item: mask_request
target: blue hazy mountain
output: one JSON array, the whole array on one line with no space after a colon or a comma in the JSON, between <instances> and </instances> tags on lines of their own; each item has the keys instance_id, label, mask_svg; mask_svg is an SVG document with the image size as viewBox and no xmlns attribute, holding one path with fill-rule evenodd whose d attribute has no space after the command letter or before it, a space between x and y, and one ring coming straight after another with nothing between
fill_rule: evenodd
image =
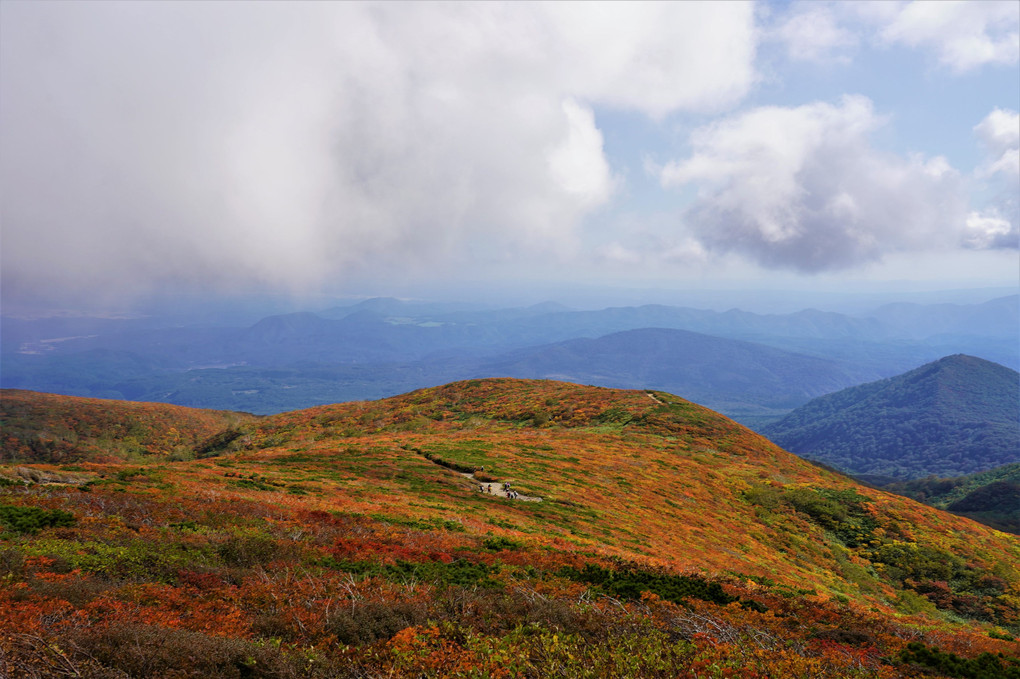
<instances>
[{"instance_id":1,"label":"blue hazy mountain","mask_svg":"<svg viewBox=\"0 0 1020 679\"><path fill-rule=\"evenodd\" d=\"M695 398L757 426L781 414L821 393L901 373L948 354L965 353L1020 368L1018 296L983 303L887 306L859 316L811 310L787 314L757 314L734 309L723 312L659 305L578 311L553 303L506 309L488 309L474 305L416 302L382 298L323 311L277 314L242 327L151 318L116 319L108 318L3 319L1 386L76 395L150 399L190 405L270 412L344 400L380 397L476 375L569 375L588 383L659 387ZM677 334L671 342L651 343L652 334L629 332L656 328L704 335L697 352L667 351L669 345L685 346ZM735 373L723 348L727 341L751 342L757 347ZM765 346L786 354L767 354ZM789 362L775 357L795 354Z\"/></svg>"}]
</instances>

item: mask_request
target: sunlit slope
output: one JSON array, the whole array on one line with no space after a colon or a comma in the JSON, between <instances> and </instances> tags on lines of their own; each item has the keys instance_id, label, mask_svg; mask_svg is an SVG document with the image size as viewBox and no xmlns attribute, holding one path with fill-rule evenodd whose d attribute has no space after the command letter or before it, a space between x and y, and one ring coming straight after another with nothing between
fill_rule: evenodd
<instances>
[{"instance_id":1,"label":"sunlit slope","mask_svg":"<svg viewBox=\"0 0 1020 679\"><path fill-rule=\"evenodd\" d=\"M5 388L0 394L0 461L68 462L131 459L143 456L170 457L189 457L214 435L253 418L247 414L188 408L157 403L142 403L66 396Z\"/></svg>"},{"instance_id":2,"label":"sunlit slope","mask_svg":"<svg viewBox=\"0 0 1020 679\"><path fill-rule=\"evenodd\" d=\"M902 498L865 488L789 454L749 430L709 410L662 392L624 391L542 381L492 379L457 383L380 401L343 404L278 415L255 422L245 445L228 463L281 484L300 483L309 501L325 508L381 513L408 520L463 522L471 532L493 532L683 569L756 575L841 596L866 597L876 602L895 603L902 583L867 558L884 544L913 545L954 555L1016 582L1020 551L1017 542L974 523ZM484 468L485 475L544 502L508 502L478 492L479 483L437 463L464 468ZM890 554L874 554L877 565Z\"/></svg>"},{"instance_id":3,"label":"sunlit slope","mask_svg":"<svg viewBox=\"0 0 1020 679\"><path fill-rule=\"evenodd\" d=\"M497 379L457 383L375 402L347 403L241 422L224 413L226 428L173 456L140 456L129 462L100 455L72 464L0 464L0 676L51 676L57 666L68 676L104 679L113 676L178 677L523 677L674 678L733 677L1020 677L1020 544L1015 538L901 497L863 488L795 457L726 418L667 393L585 387L555 382ZM128 404L101 402L108 418L126 417ZM490 486L520 492L518 500L479 490Z\"/></svg>"}]
</instances>

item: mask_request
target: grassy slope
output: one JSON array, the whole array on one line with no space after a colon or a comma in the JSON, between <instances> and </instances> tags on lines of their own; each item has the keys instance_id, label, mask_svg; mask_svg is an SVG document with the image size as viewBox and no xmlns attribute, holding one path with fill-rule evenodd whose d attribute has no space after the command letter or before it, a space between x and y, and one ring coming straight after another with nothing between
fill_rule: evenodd
<instances>
[{"instance_id":1,"label":"grassy slope","mask_svg":"<svg viewBox=\"0 0 1020 679\"><path fill-rule=\"evenodd\" d=\"M325 673L293 676L439 676L463 662L464 676L499 675L492 658L522 657L519 676L548 676L554 667L572 668L567 676L685 676L725 676L726 667L756 676L910 676L911 668L895 659L910 638L972 656L984 650L1018 654L1017 644L995 638L1020 622L1020 544L1016 539L901 497L863 488L841 476L818 469L719 415L671 395L522 380L479 380L418 391L388 400L326 406L247 422L223 458L144 465L80 464L74 470L95 479L87 493L55 486L10 486L0 502L71 512L78 524L29 534L6 533L0 550L0 595L20 606L0 645L25 666L47 652L12 630L34 630L35 639L55 638L77 668L128 667L132 659L108 654L108 647L159 635L163 645L136 660L159 677L157 652L202 643L226 657L263 657L263 666L294 669L311 657ZM586 565L711 578L745 603L726 607L694 599L672 604L665 588L629 604L622 588L581 582L561 569ZM544 502L514 502L480 494L471 481L434 461L476 468ZM195 671L231 676L223 667ZM61 622L89 619L87 629Z\"/></svg>"},{"instance_id":2,"label":"grassy slope","mask_svg":"<svg viewBox=\"0 0 1020 679\"><path fill-rule=\"evenodd\" d=\"M367 506L384 506L391 512L414 514L410 502L454 503L456 515L484 522L492 513L534 533L628 557L638 556L675 566L740 571L796 582L828 583L852 595L854 588L832 577L837 572L830 547L802 516L780 512L775 515L742 499L746 490L762 486L858 487L844 477L823 471L715 413L667 394L656 394L669 405L657 404L645 392L612 390L526 380L482 380L422 391L384 401L324 407L268 418L260 424L254 445L271 444L267 449L245 453L237 463L290 470L318 465L351 480L351 494ZM946 531L960 548L969 540L980 545L988 532L972 524L889 495L862 490L885 521ZM478 467L528 494L547 498L542 505L496 506L471 491L469 482L438 471L414 448ZM353 434L337 445L336 434ZM536 418L549 424L534 428Z\"/></svg>"},{"instance_id":3,"label":"grassy slope","mask_svg":"<svg viewBox=\"0 0 1020 679\"><path fill-rule=\"evenodd\" d=\"M21 390L0 389L0 461L68 462L82 460L142 458L153 455L158 457L187 456L205 440L224 430L251 420L252 416L241 413L194 409L157 403L128 402L54 395Z\"/></svg>"}]
</instances>

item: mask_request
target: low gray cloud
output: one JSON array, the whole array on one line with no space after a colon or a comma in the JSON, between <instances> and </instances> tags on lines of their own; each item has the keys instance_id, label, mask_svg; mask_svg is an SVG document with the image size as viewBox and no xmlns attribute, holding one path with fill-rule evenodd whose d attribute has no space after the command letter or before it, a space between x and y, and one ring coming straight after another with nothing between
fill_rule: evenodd
<instances>
[{"instance_id":1,"label":"low gray cloud","mask_svg":"<svg viewBox=\"0 0 1020 679\"><path fill-rule=\"evenodd\" d=\"M793 108L761 107L698 129L692 135L692 155L662 167L660 177L664 186L696 185L699 195L684 216L685 227L710 251L740 253L767 267L809 272L844 269L881 259L885 253L957 247L966 220L966 202L960 175L941 158L903 157L878 151L870 145L869 135L884 122L867 98L849 95L836 104L821 102Z\"/></svg>"},{"instance_id":2,"label":"low gray cloud","mask_svg":"<svg viewBox=\"0 0 1020 679\"><path fill-rule=\"evenodd\" d=\"M558 257L577 248L579 221L611 200L618 182L605 156L593 106L616 107L658 118L675 110L714 111L739 102L754 81L754 9L748 4L512 5L488 3L5 3L0 24L0 124L4 294L47 289L117 294L169 284L228 290L260 285L303 290L346 277L447 269L517 257Z\"/></svg>"}]
</instances>

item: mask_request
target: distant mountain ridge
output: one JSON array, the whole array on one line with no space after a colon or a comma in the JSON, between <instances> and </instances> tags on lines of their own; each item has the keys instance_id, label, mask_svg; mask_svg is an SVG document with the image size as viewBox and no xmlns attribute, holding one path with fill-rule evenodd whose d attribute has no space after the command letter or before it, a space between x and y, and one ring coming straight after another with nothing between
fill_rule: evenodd
<instances>
[{"instance_id":1,"label":"distant mountain ridge","mask_svg":"<svg viewBox=\"0 0 1020 679\"><path fill-rule=\"evenodd\" d=\"M896 305L883 307L867 318L809 309L789 314L757 314L734 309L724 312L658 305L608 308L596 311L572 311L550 302L525 308L486 310L464 309L454 305L408 303L383 298L320 313L304 312L269 316L245 328L205 327L154 327L154 320L71 319L30 321L5 318L1 328L4 354L24 352L24 344L39 348L41 354L65 354L94 349L121 350L178 361L181 367L226 360L270 365L292 360L297 352L310 350L339 360L357 360L366 348L357 346L359 341L371 342L377 355L390 361L412 361L433 351L454 349L481 350L492 354L584 337L593 338L624 331L646 328L677 329L735 339L764 343L784 349L809 348L814 340L816 353L830 352L832 342L848 340L858 343L977 337L986 342L1020 338L1020 296L1009 296L978 305ZM269 356L261 355L268 339L280 353ZM1008 361L1020 363L1020 355Z\"/></svg>"},{"instance_id":2,"label":"distant mountain ridge","mask_svg":"<svg viewBox=\"0 0 1020 679\"><path fill-rule=\"evenodd\" d=\"M576 311L551 303L508 309L487 309L469 305L371 299L348 307L268 316L246 327L159 325L158 319L4 319L0 386L85 396L151 400L194 406L271 413L336 401L385 397L413 389L476 376L553 376L604 385L643 386L645 382L698 399L755 427L822 393L900 373L950 353L966 353L1020 369L1018 297L1012 295L980 304L909 305L909 315L889 307L861 317L809 309L790 314L757 314L733 309L723 312L659 305ZM700 353L651 362L661 370L644 367L640 353L614 340L585 345L613 334L652 329L711 335L721 347L736 341L756 343L758 350L744 354L734 375L723 359L714 376L704 365L708 345L700 343ZM764 351L765 347L801 356L804 365L816 365L815 378ZM619 355L599 358L598 371L584 365L584 353L615 343ZM793 375L793 384L777 384L780 375ZM702 370L698 379L679 378ZM641 333L626 336L641 344ZM765 363L752 364L752 354Z\"/></svg>"},{"instance_id":3,"label":"distant mountain ridge","mask_svg":"<svg viewBox=\"0 0 1020 679\"><path fill-rule=\"evenodd\" d=\"M905 480L933 474L948 477L975 473L1020 460L1020 374L1003 366L971 356L953 355L899 376L850 388L808 402L779 421L763 428L761 432L786 449L856 475L877 475Z\"/></svg>"},{"instance_id":4,"label":"distant mountain ridge","mask_svg":"<svg viewBox=\"0 0 1020 679\"><path fill-rule=\"evenodd\" d=\"M962 335L979 327L986 333L1009 337L1016 337L1020 314L1020 297L1015 295L994 299L982 304L974 305L947 304L925 305L910 303L887 304L873 311L870 316L900 337L915 339L938 336Z\"/></svg>"},{"instance_id":5,"label":"distant mountain ridge","mask_svg":"<svg viewBox=\"0 0 1020 679\"><path fill-rule=\"evenodd\" d=\"M478 372L486 375L559 380L617 388L649 388L684 394L686 398L737 418L781 412L813 398L857 383L859 374L836 362L786 351L763 345L675 329L647 328L616 333L593 339L576 339L515 352L480 367Z\"/></svg>"}]
</instances>

